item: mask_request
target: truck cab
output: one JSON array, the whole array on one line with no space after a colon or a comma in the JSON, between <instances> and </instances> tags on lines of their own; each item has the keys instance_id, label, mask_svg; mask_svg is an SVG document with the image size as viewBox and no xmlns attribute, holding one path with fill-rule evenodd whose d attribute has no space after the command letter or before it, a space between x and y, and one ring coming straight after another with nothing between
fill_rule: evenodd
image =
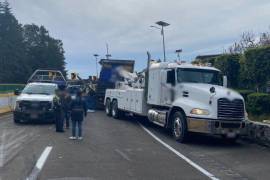
<instances>
[{"instance_id":1,"label":"truck cab","mask_svg":"<svg viewBox=\"0 0 270 180\"><path fill-rule=\"evenodd\" d=\"M190 64L170 63L153 63L149 69L149 76L147 100L148 104L155 107L151 112L160 114L165 110L166 118L154 118L150 113L150 118L153 121L157 121L164 126L173 130L173 134L176 139L180 139L188 133L186 132L195 132L221 135L230 138L234 138L244 133L245 121L247 119L243 97L238 93L233 90L226 87L226 78L222 76L221 72L216 68L205 66L199 66ZM155 109L160 110L155 112Z\"/></svg>"}]
</instances>

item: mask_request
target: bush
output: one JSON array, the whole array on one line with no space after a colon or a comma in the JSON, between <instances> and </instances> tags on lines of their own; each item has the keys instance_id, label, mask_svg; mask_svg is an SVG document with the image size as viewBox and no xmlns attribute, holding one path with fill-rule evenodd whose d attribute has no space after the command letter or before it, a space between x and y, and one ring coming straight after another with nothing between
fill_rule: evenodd
<instances>
[{"instance_id":1,"label":"bush","mask_svg":"<svg viewBox=\"0 0 270 180\"><path fill-rule=\"evenodd\" d=\"M247 111L250 113L255 115L270 114L270 96L269 94L261 93L252 93L247 96Z\"/></svg>"},{"instance_id":2,"label":"bush","mask_svg":"<svg viewBox=\"0 0 270 180\"><path fill-rule=\"evenodd\" d=\"M236 91L242 95L246 102L247 102L248 98L248 94L249 95L253 93L255 92L252 90L248 90L240 89L242 90L239 89L237 90Z\"/></svg>"}]
</instances>

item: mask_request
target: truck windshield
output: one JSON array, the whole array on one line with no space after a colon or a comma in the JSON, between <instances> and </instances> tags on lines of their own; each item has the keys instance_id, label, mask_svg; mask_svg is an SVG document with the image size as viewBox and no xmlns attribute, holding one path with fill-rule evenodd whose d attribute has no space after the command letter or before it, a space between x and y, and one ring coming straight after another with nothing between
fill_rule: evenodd
<instances>
[{"instance_id":1,"label":"truck windshield","mask_svg":"<svg viewBox=\"0 0 270 180\"><path fill-rule=\"evenodd\" d=\"M180 68L178 68L177 73L177 81L180 82L200 83L201 83L217 85L222 85L222 77L219 71L202 69L181 68Z\"/></svg>"},{"instance_id":2,"label":"truck windshield","mask_svg":"<svg viewBox=\"0 0 270 180\"><path fill-rule=\"evenodd\" d=\"M22 92L24 94L40 94L49 95L53 95L55 92L56 87L51 85L27 85Z\"/></svg>"}]
</instances>

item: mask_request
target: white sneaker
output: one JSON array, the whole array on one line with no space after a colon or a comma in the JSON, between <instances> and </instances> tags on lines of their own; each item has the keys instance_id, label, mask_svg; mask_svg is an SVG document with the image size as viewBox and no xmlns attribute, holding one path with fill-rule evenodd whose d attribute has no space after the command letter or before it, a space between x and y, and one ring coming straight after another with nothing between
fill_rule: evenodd
<instances>
[{"instance_id":1,"label":"white sneaker","mask_svg":"<svg viewBox=\"0 0 270 180\"><path fill-rule=\"evenodd\" d=\"M83 140L83 137L78 137L78 140Z\"/></svg>"},{"instance_id":2,"label":"white sneaker","mask_svg":"<svg viewBox=\"0 0 270 180\"><path fill-rule=\"evenodd\" d=\"M71 140L75 140L77 138L73 136L72 136L68 138Z\"/></svg>"}]
</instances>

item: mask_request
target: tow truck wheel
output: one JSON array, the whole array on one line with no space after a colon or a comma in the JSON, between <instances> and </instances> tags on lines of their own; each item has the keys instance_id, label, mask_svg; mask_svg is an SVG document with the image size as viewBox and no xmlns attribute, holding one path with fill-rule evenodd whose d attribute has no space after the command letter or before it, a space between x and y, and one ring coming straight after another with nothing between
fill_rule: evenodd
<instances>
[{"instance_id":1,"label":"tow truck wheel","mask_svg":"<svg viewBox=\"0 0 270 180\"><path fill-rule=\"evenodd\" d=\"M113 100L112 105L112 117L116 119L120 118L119 117L119 113L118 104L117 100Z\"/></svg>"},{"instance_id":2,"label":"tow truck wheel","mask_svg":"<svg viewBox=\"0 0 270 180\"><path fill-rule=\"evenodd\" d=\"M172 121L172 133L175 140L182 143L186 141L187 139L188 134L187 129L187 125L186 120L183 114L182 113L177 111L178 112L175 112L172 118L173 118Z\"/></svg>"},{"instance_id":3,"label":"tow truck wheel","mask_svg":"<svg viewBox=\"0 0 270 180\"><path fill-rule=\"evenodd\" d=\"M107 116L111 116L112 114L111 103L109 98L108 100L107 98L106 103L105 109Z\"/></svg>"}]
</instances>

